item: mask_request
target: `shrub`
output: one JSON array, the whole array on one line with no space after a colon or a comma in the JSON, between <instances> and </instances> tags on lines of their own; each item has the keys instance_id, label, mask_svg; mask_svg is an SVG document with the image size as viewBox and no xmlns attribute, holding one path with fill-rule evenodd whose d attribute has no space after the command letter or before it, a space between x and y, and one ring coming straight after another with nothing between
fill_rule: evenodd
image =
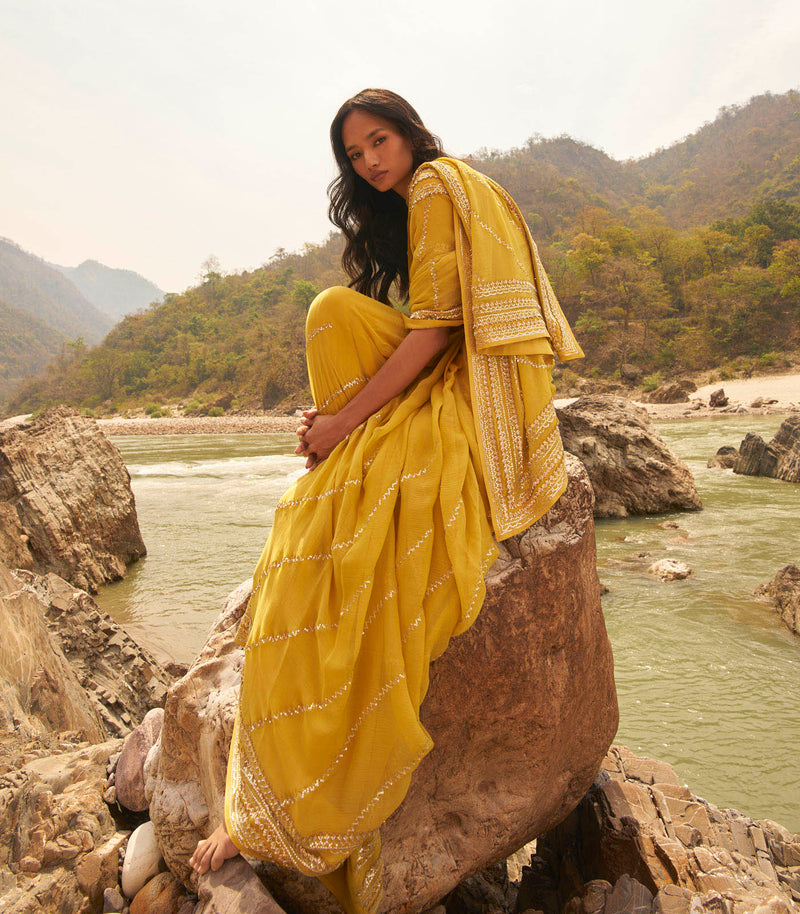
<instances>
[{"instance_id":1,"label":"shrub","mask_svg":"<svg viewBox=\"0 0 800 914\"><path fill-rule=\"evenodd\" d=\"M152 402L146 405L145 410L146 414L152 417L154 413L162 411L160 405Z\"/></svg>"},{"instance_id":2,"label":"shrub","mask_svg":"<svg viewBox=\"0 0 800 914\"><path fill-rule=\"evenodd\" d=\"M643 379L642 386L642 390L645 392L649 392L653 391L659 387L662 379L660 373L656 372L656 373L648 376Z\"/></svg>"},{"instance_id":3,"label":"shrub","mask_svg":"<svg viewBox=\"0 0 800 914\"><path fill-rule=\"evenodd\" d=\"M219 406L213 406L208 410L207 415L210 417L216 417L224 415L224 410Z\"/></svg>"}]
</instances>

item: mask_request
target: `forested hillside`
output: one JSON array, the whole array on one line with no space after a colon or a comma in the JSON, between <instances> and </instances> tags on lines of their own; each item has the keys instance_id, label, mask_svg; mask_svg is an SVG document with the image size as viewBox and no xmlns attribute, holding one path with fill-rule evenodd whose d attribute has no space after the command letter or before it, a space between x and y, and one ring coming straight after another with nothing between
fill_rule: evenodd
<instances>
[{"instance_id":1,"label":"forested hillside","mask_svg":"<svg viewBox=\"0 0 800 914\"><path fill-rule=\"evenodd\" d=\"M748 370L779 364L784 353L800 345L800 92L760 96L741 108L725 108L716 120L681 142L638 161L617 162L600 151L565 137L547 140L533 137L523 149L479 154L469 161L512 192L531 226L557 292L585 347L587 358L569 368L597 377L612 377L624 363L633 363L652 378L713 366ZM22 410L57 401L112 408L191 397L203 403L227 393L240 405L269 407L307 394L302 351L304 311L318 289L343 280L338 267L339 240L334 235L323 245L309 245L295 256L280 252L263 269L225 277L210 269L201 285L142 313L124 319L101 346L89 351L66 350L45 378L27 385L13 399L12 408Z\"/></svg>"},{"instance_id":2,"label":"forested hillside","mask_svg":"<svg viewBox=\"0 0 800 914\"><path fill-rule=\"evenodd\" d=\"M1 403L26 375L37 373L56 356L68 342L66 336L27 314L9 307L0 300L0 401Z\"/></svg>"}]
</instances>

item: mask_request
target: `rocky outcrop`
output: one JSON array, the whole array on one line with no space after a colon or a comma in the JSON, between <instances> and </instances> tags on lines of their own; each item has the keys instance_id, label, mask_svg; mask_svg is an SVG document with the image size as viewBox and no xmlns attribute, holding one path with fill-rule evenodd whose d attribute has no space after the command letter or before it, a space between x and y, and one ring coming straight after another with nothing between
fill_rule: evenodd
<instances>
[{"instance_id":1,"label":"rocky outcrop","mask_svg":"<svg viewBox=\"0 0 800 914\"><path fill-rule=\"evenodd\" d=\"M739 456L734 466L734 472L741 475L762 476L793 482L800 482L800 417L790 417L783 421L777 433L769 443L765 443L760 436L750 433L746 435L739 448Z\"/></svg>"},{"instance_id":2,"label":"rocky outcrop","mask_svg":"<svg viewBox=\"0 0 800 914\"><path fill-rule=\"evenodd\" d=\"M175 679L148 651L137 644L118 623L101 611L89 595L53 574L43 577L19 570L16 575L17 584L38 600L39 610L49 631L52 643L61 651L102 723L103 731L107 736L127 734L153 708L163 705L167 689Z\"/></svg>"},{"instance_id":3,"label":"rocky outcrop","mask_svg":"<svg viewBox=\"0 0 800 914\"><path fill-rule=\"evenodd\" d=\"M13 568L23 568L43 574L51 571L84 590L95 591L99 585L123 577L126 565L147 553L140 533L128 473L116 448L98 429L95 422L66 407L51 409L28 425L16 426L0 433L0 561Z\"/></svg>"},{"instance_id":4,"label":"rocky outcrop","mask_svg":"<svg viewBox=\"0 0 800 914\"><path fill-rule=\"evenodd\" d=\"M683 379L676 382L671 382L660 386L649 394L647 402L665 404L687 402L689 401L689 394L695 392L697 388L696 384L692 381L688 379Z\"/></svg>"},{"instance_id":5,"label":"rocky outcrop","mask_svg":"<svg viewBox=\"0 0 800 914\"><path fill-rule=\"evenodd\" d=\"M714 912L774 914L800 911L800 847L800 839L770 820L755 821L732 809L721 810L690 792L667 763L635 756L623 747L615 747L608 755L592 788L567 820L537 842L537 852L520 883L517 909L576 914L700 914Z\"/></svg>"},{"instance_id":6,"label":"rocky outcrop","mask_svg":"<svg viewBox=\"0 0 800 914\"><path fill-rule=\"evenodd\" d=\"M501 555L487 576L487 599L475 624L432 665L429 691L422 708L422 720L434 739L434 748L415 773L407 798L382 829L387 912L420 911L429 907L471 873L505 857L567 816L592 782L618 723L610 646L602 619L595 563L591 484L579 462L568 456L569 488L553 509L528 531L501 544ZM234 630L248 598L248 585L233 593L190 672L169 691L160 739L148 757L145 774L151 819L170 870L188 879L187 860L198 840L221 820L227 758L244 653L233 643ZM337 908L318 882L266 866L261 870L278 902L297 911L329 912Z\"/></svg>"},{"instance_id":7,"label":"rocky outcrop","mask_svg":"<svg viewBox=\"0 0 800 914\"><path fill-rule=\"evenodd\" d=\"M12 573L0 564L0 910L25 914L43 911L67 914L102 910L104 889L113 889L118 881L119 858L128 833L117 828L105 799L110 798L106 778L110 759L121 751L122 739L103 742L108 736L124 733L164 696L171 678L81 591L52 574L43 579L29 572Z\"/></svg>"},{"instance_id":8,"label":"rocky outcrop","mask_svg":"<svg viewBox=\"0 0 800 914\"><path fill-rule=\"evenodd\" d=\"M624 517L632 515L670 513L675 511L698 510L702 507L691 472L686 465L671 453L656 431L645 410L621 398L605 396L586 396L557 411L565 450L581 459L587 468L595 494L595 517Z\"/></svg>"},{"instance_id":9,"label":"rocky outcrop","mask_svg":"<svg viewBox=\"0 0 800 914\"><path fill-rule=\"evenodd\" d=\"M0 910L22 914L47 911L51 914L70 914L102 910L104 889L116 886L121 852L128 834L118 829L102 796L108 760L119 749L120 739L95 745L71 746L66 738L39 738L33 743L22 742L17 735L0 731Z\"/></svg>"},{"instance_id":10,"label":"rocky outcrop","mask_svg":"<svg viewBox=\"0 0 800 914\"><path fill-rule=\"evenodd\" d=\"M791 564L782 568L776 575L771 582L760 586L756 591L756 595L772 603L779 615L782 623L796 635L800 635L800 569L795 565Z\"/></svg>"},{"instance_id":11,"label":"rocky outcrop","mask_svg":"<svg viewBox=\"0 0 800 914\"><path fill-rule=\"evenodd\" d=\"M27 591L8 569L0 564L0 700L0 730L13 731L20 737L29 738L47 732L76 731L85 739L99 741L104 738L104 729L96 707L81 686L79 679L58 644L53 642L44 619L43 608L35 594Z\"/></svg>"}]
</instances>

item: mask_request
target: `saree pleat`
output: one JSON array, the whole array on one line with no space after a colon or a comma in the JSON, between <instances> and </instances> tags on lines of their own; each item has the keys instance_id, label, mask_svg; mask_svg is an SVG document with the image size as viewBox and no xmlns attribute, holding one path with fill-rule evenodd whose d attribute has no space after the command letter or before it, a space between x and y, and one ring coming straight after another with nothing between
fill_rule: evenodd
<instances>
[{"instance_id":1,"label":"saree pleat","mask_svg":"<svg viewBox=\"0 0 800 914\"><path fill-rule=\"evenodd\" d=\"M497 553L491 530L470 402L462 331L456 330L447 349L402 396L393 400L353 432L327 460L295 482L277 506L272 532L254 576L254 592L236 638L246 647L242 689L229 764L226 817L229 834L242 852L323 877L342 867L326 880L348 911L376 911L381 894L379 827L406 794L412 773L433 743L419 720L419 708L428 687L429 666L455 635L469 627L483 603L485 573ZM348 289L336 288L320 295L312 306L307 322L308 364L315 402L327 412L337 412L374 374L408 332L398 311Z\"/></svg>"}]
</instances>

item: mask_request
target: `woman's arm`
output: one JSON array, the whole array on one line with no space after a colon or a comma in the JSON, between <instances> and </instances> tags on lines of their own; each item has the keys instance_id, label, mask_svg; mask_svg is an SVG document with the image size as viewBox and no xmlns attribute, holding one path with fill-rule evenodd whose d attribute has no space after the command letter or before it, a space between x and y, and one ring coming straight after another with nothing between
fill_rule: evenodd
<instances>
[{"instance_id":1,"label":"woman's arm","mask_svg":"<svg viewBox=\"0 0 800 914\"><path fill-rule=\"evenodd\" d=\"M310 468L324 458L361 423L409 386L418 376L426 364L447 346L450 327L435 327L425 329L411 330L392 354L362 390L356 395L337 413L328 415L318 415L314 409L304 414L304 423L296 430L301 440L295 453L308 455L306 466Z\"/></svg>"}]
</instances>

